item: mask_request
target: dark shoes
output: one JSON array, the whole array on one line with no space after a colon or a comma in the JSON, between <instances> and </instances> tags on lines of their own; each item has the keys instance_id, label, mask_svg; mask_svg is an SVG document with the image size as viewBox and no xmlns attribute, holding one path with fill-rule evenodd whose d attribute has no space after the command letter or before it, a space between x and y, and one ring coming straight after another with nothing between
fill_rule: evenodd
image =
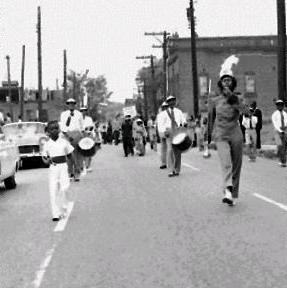
<instances>
[{"instance_id":1,"label":"dark shoes","mask_svg":"<svg viewBox=\"0 0 287 288\"><path fill-rule=\"evenodd\" d=\"M167 167L167 165L162 165L161 164L160 169L166 169Z\"/></svg>"},{"instance_id":2,"label":"dark shoes","mask_svg":"<svg viewBox=\"0 0 287 288\"><path fill-rule=\"evenodd\" d=\"M170 173L169 172L168 177L180 176L179 175L179 173L174 171Z\"/></svg>"},{"instance_id":3,"label":"dark shoes","mask_svg":"<svg viewBox=\"0 0 287 288\"><path fill-rule=\"evenodd\" d=\"M60 220L60 218L59 217L56 217L52 218L52 222L53 220L55 222Z\"/></svg>"}]
</instances>

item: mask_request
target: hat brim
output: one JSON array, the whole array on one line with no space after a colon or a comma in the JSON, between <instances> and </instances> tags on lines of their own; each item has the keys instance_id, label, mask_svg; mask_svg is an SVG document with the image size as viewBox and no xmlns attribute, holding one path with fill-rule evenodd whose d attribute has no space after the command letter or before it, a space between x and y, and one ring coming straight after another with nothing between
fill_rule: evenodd
<instances>
[{"instance_id":1,"label":"hat brim","mask_svg":"<svg viewBox=\"0 0 287 288\"><path fill-rule=\"evenodd\" d=\"M167 102L173 101L177 99L174 97L169 97L171 98L167 98L166 101Z\"/></svg>"}]
</instances>

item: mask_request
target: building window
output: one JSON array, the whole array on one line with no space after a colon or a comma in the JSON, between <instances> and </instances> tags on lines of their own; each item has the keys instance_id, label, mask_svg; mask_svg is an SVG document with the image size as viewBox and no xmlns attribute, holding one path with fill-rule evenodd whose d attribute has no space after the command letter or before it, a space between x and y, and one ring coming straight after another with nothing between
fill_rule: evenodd
<instances>
[{"instance_id":1,"label":"building window","mask_svg":"<svg viewBox=\"0 0 287 288\"><path fill-rule=\"evenodd\" d=\"M199 82L200 96L203 96L208 94L208 78L209 78L207 74L203 74L199 76Z\"/></svg>"},{"instance_id":2,"label":"building window","mask_svg":"<svg viewBox=\"0 0 287 288\"><path fill-rule=\"evenodd\" d=\"M252 71L248 72L246 72L244 76L245 80L245 92L248 93L255 93L256 91L256 84L255 73Z\"/></svg>"}]
</instances>

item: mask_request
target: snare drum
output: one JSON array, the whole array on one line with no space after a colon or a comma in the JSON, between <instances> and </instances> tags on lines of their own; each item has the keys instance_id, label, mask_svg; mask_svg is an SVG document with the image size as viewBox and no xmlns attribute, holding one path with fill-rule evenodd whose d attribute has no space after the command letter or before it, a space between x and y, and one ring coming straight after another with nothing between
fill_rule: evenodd
<instances>
[{"instance_id":1,"label":"snare drum","mask_svg":"<svg viewBox=\"0 0 287 288\"><path fill-rule=\"evenodd\" d=\"M78 143L78 147L81 154L85 157L90 157L94 155L95 155L96 151L96 147L95 142L91 137L83 137Z\"/></svg>"},{"instance_id":2,"label":"snare drum","mask_svg":"<svg viewBox=\"0 0 287 288\"><path fill-rule=\"evenodd\" d=\"M191 147L192 141L187 132L186 129L180 129L174 133L172 139L172 143L173 147L174 147L182 152L182 153L185 152Z\"/></svg>"}]
</instances>

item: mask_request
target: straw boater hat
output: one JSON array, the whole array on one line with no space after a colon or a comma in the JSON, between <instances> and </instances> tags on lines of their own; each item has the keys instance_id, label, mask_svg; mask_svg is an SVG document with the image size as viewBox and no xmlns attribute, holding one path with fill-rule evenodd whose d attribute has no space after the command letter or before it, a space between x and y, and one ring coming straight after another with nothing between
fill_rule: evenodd
<instances>
[{"instance_id":1,"label":"straw boater hat","mask_svg":"<svg viewBox=\"0 0 287 288\"><path fill-rule=\"evenodd\" d=\"M176 97L171 95L167 97L166 102L173 101L171 100L176 100Z\"/></svg>"},{"instance_id":2,"label":"straw boater hat","mask_svg":"<svg viewBox=\"0 0 287 288\"><path fill-rule=\"evenodd\" d=\"M76 104L76 100L72 98L70 98L66 100L66 104L70 104L71 103Z\"/></svg>"},{"instance_id":3,"label":"straw boater hat","mask_svg":"<svg viewBox=\"0 0 287 288\"><path fill-rule=\"evenodd\" d=\"M285 103L280 99L279 98L276 102L275 101L276 105L283 105Z\"/></svg>"},{"instance_id":4,"label":"straw boater hat","mask_svg":"<svg viewBox=\"0 0 287 288\"><path fill-rule=\"evenodd\" d=\"M167 102L165 100L161 105L161 107L165 107L169 106Z\"/></svg>"},{"instance_id":5,"label":"straw boater hat","mask_svg":"<svg viewBox=\"0 0 287 288\"><path fill-rule=\"evenodd\" d=\"M81 106L83 107L80 107L80 111L87 111L89 109L85 106Z\"/></svg>"}]
</instances>

